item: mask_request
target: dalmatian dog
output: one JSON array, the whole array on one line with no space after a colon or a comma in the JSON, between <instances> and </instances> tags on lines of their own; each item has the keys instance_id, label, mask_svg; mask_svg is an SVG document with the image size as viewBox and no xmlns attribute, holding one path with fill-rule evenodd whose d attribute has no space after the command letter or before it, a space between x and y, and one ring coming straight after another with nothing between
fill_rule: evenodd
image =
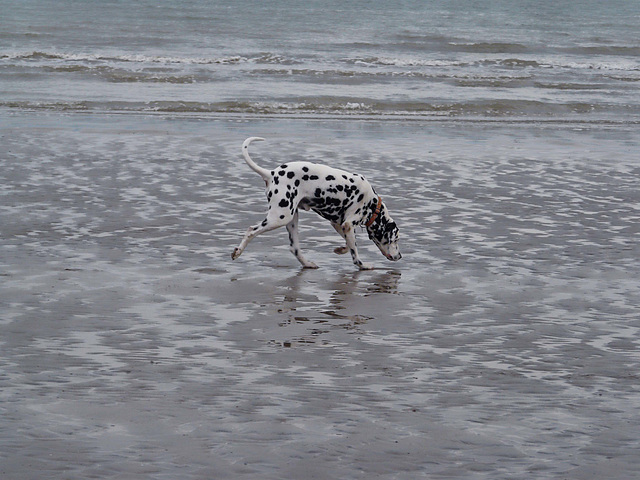
<instances>
[{"instance_id":1,"label":"dalmatian dog","mask_svg":"<svg viewBox=\"0 0 640 480\"><path fill-rule=\"evenodd\" d=\"M316 264L306 259L301 252L298 236L298 209L312 210L330 222L333 227L345 241L347 245L336 248L334 252L341 255L350 252L354 265L363 270L373 269L372 265L363 262L358 255L355 232L356 227L363 226L367 231L369 237L388 260L396 261L401 258L398 245L398 229L382 201L370 184L363 176L323 165L300 161L285 163L270 171L257 165L249 156L248 149L252 142L265 140L259 137L252 137L245 140L242 146L242 153L247 164L265 180L268 205L268 212L265 219L259 224L249 227L238 247L232 252L232 259L237 259L251 240L260 234L285 226L288 231L291 251L304 268L318 268Z\"/></svg>"}]
</instances>

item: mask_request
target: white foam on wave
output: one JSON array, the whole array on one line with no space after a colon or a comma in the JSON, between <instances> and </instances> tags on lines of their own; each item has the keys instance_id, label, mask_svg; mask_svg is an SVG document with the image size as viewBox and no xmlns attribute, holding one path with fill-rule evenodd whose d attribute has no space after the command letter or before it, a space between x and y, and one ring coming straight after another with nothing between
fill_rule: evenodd
<instances>
[{"instance_id":1,"label":"white foam on wave","mask_svg":"<svg viewBox=\"0 0 640 480\"><path fill-rule=\"evenodd\" d=\"M346 59L345 61L353 64L365 66L387 66L410 67L422 66L427 67L438 67L461 66L468 65L468 62L452 60L426 59L418 58L405 58L383 57L368 57L366 58L360 58Z\"/></svg>"},{"instance_id":2,"label":"white foam on wave","mask_svg":"<svg viewBox=\"0 0 640 480\"><path fill-rule=\"evenodd\" d=\"M245 63L272 64L285 64L298 63L295 59L272 53L261 53L253 55L232 55L216 57L189 57L158 55L130 54L122 54L70 53L55 51L16 51L0 55L0 60L57 60L79 62L96 62L101 61L143 63L178 64L212 65L210 64L232 65Z\"/></svg>"},{"instance_id":3,"label":"white foam on wave","mask_svg":"<svg viewBox=\"0 0 640 480\"><path fill-rule=\"evenodd\" d=\"M407 67L466 67L471 66L494 65L505 67L559 68L564 69L591 70L610 70L634 72L640 71L640 62L634 59L604 59L594 60L593 58L572 60L571 56L553 57L538 57L534 55L526 55L521 58L498 56L492 55L485 58L446 60L448 59L432 59L416 57L361 57L344 59L345 62L368 67L384 66Z\"/></svg>"}]
</instances>

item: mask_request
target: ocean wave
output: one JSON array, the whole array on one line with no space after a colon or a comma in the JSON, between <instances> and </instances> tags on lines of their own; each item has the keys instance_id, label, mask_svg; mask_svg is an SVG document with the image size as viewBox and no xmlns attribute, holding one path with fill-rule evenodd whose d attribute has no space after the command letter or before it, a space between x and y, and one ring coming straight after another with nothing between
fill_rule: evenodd
<instances>
[{"instance_id":1,"label":"ocean wave","mask_svg":"<svg viewBox=\"0 0 640 480\"><path fill-rule=\"evenodd\" d=\"M372 56L370 57L362 57L346 58L342 61L349 64L365 66L386 66L409 67L462 67L469 66L471 62L465 61L447 60L416 58L409 57L405 58L383 57Z\"/></svg>"},{"instance_id":2,"label":"ocean wave","mask_svg":"<svg viewBox=\"0 0 640 480\"><path fill-rule=\"evenodd\" d=\"M579 116L586 120L593 119L592 115L614 116L620 114L640 119L640 107L636 105L593 104L584 102L558 103L537 101L501 99L482 100L463 102L394 102L390 101L386 102L367 99L335 98L326 98L301 98L288 101L266 101L262 102L242 101L207 102L165 101L141 102L94 102L90 101L68 102L0 102L0 107L9 109L93 112L196 114L238 114L276 116L325 116L340 117L359 116L383 118L409 117L414 118L431 118L435 117L503 119L516 118L528 118L540 120Z\"/></svg>"},{"instance_id":3,"label":"ocean wave","mask_svg":"<svg viewBox=\"0 0 640 480\"><path fill-rule=\"evenodd\" d=\"M295 82L323 85L381 85L403 80L410 80L466 87L518 88L529 85L549 89L557 85L560 90L585 90L622 89L621 83L634 83L640 81L640 71L601 65L595 66L580 65L583 70L591 69L601 71L598 75L579 76L571 75L538 75L534 69L563 69L572 67L547 65L516 59L508 59L498 61L484 62L486 68L403 68L399 67L386 69L360 68L356 64L349 68L298 68L291 66L256 66L241 72L245 79L254 77L258 81L277 82L286 77ZM13 74L15 79L21 76L26 80L37 74L57 74L82 75L89 79L98 79L115 84L139 83L160 84L205 84L228 82L240 74L229 76L215 70L203 69L185 69L168 65L153 67L148 65L137 68L125 68L121 65L89 65L78 63L62 63L22 67Z\"/></svg>"},{"instance_id":4,"label":"ocean wave","mask_svg":"<svg viewBox=\"0 0 640 480\"><path fill-rule=\"evenodd\" d=\"M595 59L570 61L568 57L542 57L536 60L515 58L483 60L483 64L519 68L535 68L573 70L589 70L620 71L635 72L640 71L640 62L629 60L593 60Z\"/></svg>"},{"instance_id":5,"label":"ocean wave","mask_svg":"<svg viewBox=\"0 0 640 480\"><path fill-rule=\"evenodd\" d=\"M397 58L395 57L382 57L372 56L370 57L358 57L344 59L345 63L372 67L376 66L411 67L441 67L445 68L450 67L461 68L483 66L497 66L519 68L526 68L531 67L538 68L550 65L548 63L530 59L511 58L499 59L495 59L455 60L430 59L410 57Z\"/></svg>"},{"instance_id":6,"label":"ocean wave","mask_svg":"<svg viewBox=\"0 0 640 480\"><path fill-rule=\"evenodd\" d=\"M577 46L560 49L568 53L583 55L598 55L621 56L640 57L640 47L636 45L631 46L625 45L585 45L581 46Z\"/></svg>"},{"instance_id":7,"label":"ocean wave","mask_svg":"<svg viewBox=\"0 0 640 480\"><path fill-rule=\"evenodd\" d=\"M465 81L471 83L477 81L483 84L487 82L510 82L526 80L530 80L531 76L526 74L521 75L515 74L506 75L488 72L475 74L459 72L448 72L408 70L394 70L390 71L378 70L365 71L352 69L344 70L337 69L285 68L267 68L250 71L251 76L275 76L304 77L312 82L319 81L323 83L343 82L347 84L374 82L387 79L406 78L444 82L450 81L454 82Z\"/></svg>"},{"instance_id":8,"label":"ocean wave","mask_svg":"<svg viewBox=\"0 0 640 480\"><path fill-rule=\"evenodd\" d=\"M401 68L408 67L461 68L483 66L493 66L509 68L542 68L546 69L553 68L587 70L640 71L640 62L633 60L596 60L592 59L571 61L565 57L543 56L536 58L520 58L516 57L496 58L481 58L470 60L453 60L431 59L416 57L395 57L372 56L368 57L356 57L343 59L344 63L370 67L382 66L387 67L397 67Z\"/></svg>"},{"instance_id":9,"label":"ocean wave","mask_svg":"<svg viewBox=\"0 0 640 480\"><path fill-rule=\"evenodd\" d=\"M453 37L442 35L399 34L395 36L392 45L395 49L406 51L441 52L476 53L533 53L541 50L541 47L537 45L526 45L522 43L510 42L474 41L458 37ZM389 44L379 44L378 47L383 48L387 48Z\"/></svg>"},{"instance_id":10,"label":"ocean wave","mask_svg":"<svg viewBox=\"0 0 640 480\"><path fill-rule=\"evenodd\" d=\"M0 54L0 60L57 60L77 62L100 62L146 63L157 64L218 65L235 65L244 63L267 64L276 64L293 65L301 62L293 58L269 52L250 55L235 55L216 57L177 57L173 56L130 54L111 55L105 54L71 53L35 51Z\"/></svg>"},{"instance_id":11,"label":"ocean wave","mask_svg":"<svg viewBox=\"0 0 640 480\"><path fill-rule=\"evenodd\" d=\"M633 43L627 44L557 45L534 43L475 41L464 38L435 34L425 34L405 33L395 35L395 47L415 51L443 51L467 53L490 53L494 54L507 53L522 53L542 55L549 54L563 54L609 56L625 56L636 57L640 56L640 47ZM381 48L388 45L380 44Z\"/></svg>"},{"instance_id":12,"label":"ocean wave","mask_svg":"<svg viewBox=\"0 0 640 480\"><path fill-rule=\"evenodd\" d=\"M475 53L531 53L536 51L536 49L519 43L497 42L449 42L448 44L449 50L464 52Z\"/></svg>"},{"instance_id":13,"label":"ocean wave","mask_svg":"<svg viewBox=\"0 0 640 480\"><path fill-rule=\"evenodd\" d=\"M52 51L39 51L17 52L0 54L0 60L6 62L10 67L11 62L26 62L32 66L39 66L38 61L44 62L40 65L68 71L81 71L80 65L90 66L97 65L131 65L142 66L147 65L176 66L203 65L230 66L247 65L251 70L263 65L286 66L298 67L295 73L310 72L314 69L321 74L331 74L347 76L362 73L362 67L367 68L381 67L386 68L396 67L404 72L409 71L418 72L430 69L462 69L478 67L494 67L512 69L541 69L594 70L629 72L640 72L640 61L635 58L609 57L605 58L591 55L582 58L573 56L545 54L530 54L519 56L496 57L493 52L483 52L488 56L477 55L477 58L448 59L428 58L420 55L386 56L362 56L344 57L339 59L303 58L271 52L265 52L214 57L186 57L127 54L114 55L86 53L64 53ZM336 68L338 64L348 65L360 69L356 71ZM514 49L504 53L522 53ZM313 68L304 66L309 63L314 64ZM381 69L381 73L387 73Z\"/></svg>"}]
</instances>

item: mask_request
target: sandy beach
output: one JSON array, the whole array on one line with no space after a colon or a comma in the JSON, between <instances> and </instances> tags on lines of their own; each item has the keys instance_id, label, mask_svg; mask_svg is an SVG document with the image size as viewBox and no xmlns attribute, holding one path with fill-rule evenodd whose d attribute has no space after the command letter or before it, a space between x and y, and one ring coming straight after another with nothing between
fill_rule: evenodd
<instances>
[{"instance_id":1,"label":"sandy beach","mask_svg":"<svg viewBox=\"0 0 640 480\"><path fill-rule=\"evenodd\" d=\"M0 119L0 464L2 479L367 479L640 479L640 314L640 192L640 135L636 125L439 121L388 121L285 118L74 114L5 112ZM255 160L266 167L301 158L363 173L383 197L400 228L403 260L389 263L361 231L358 237L363 260L376 263L375 271L358 272L347 257L332 254L340 242L332 228L313 213L301 213L301 240L306 256L321 267L304 271L289 252L285 229L256 238L236 262L229 257L247 226L262 219L266 206L261 179L245 165L240 154L241 141L254 134L268 139L251 150Z\"/></svg>"}]
</instances>

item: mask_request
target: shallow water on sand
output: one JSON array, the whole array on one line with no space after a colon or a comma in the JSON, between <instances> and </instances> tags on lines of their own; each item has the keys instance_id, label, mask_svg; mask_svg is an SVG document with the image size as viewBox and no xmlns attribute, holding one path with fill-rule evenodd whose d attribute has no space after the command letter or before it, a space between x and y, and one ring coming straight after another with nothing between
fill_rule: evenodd
<instances>
[{"instance_id":1,"label":"shallow water on sand","mask_svg":"<svg viewBox=\"0 0 640 480\"><path fill-rule=\"evenodd\" d=\"M4 478L136 478L474 478L632 478L639 469L639 353L640 253L637 240L640 220L638 132L630 127L448 122L390 122L137 116L37 115L23 113L6 116L1 139L7 153L0 158L0 363L0 431L0 471ZM357 272L348 258L331 253L340 240L327 223L310 213L301 214L301 245L320 270L303 271L288 250L285 230L257 237L235 263L229 256L247 226L261 220L266 207L260 178L242 163L239 145L252 134L269 140L251 147L256 162L267 166L301 158L363 173L382 195L401 230L403 261L388 263L363 234L359 235L363 259L377 264L373 272Z\"/></svg>"}]
</instances>

